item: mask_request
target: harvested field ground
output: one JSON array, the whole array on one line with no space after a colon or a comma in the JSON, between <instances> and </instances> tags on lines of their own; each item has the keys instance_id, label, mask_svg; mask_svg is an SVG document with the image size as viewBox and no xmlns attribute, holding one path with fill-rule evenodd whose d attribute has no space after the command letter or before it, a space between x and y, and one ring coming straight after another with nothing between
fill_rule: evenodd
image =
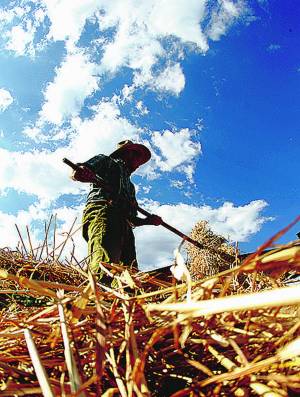
<instances>
[{"instance_id":1,"label":"harvested field ground","mask_svg":"<svg viewBox=\"0 0 300 397\"><path fill-rule=\"evenodd\" d=\"M21 251L0 250L1 315L0 324L0 384L1 396L147 396L173 397L188 396L296 396L300 394L300 284L286 286L286 275L300 271L300 249L299 240L274 248L274 241L285 232L282 231L236 267L200 281L192 282L185 276L179 281L169 275L161 275L157 272L130 272L119 265L107 270L116 280L118 287L113 289L99 283L76 264L61 263L51 258L43 262L34 250ZM261 253L268 248L272 248L271 252Z\"/></svg>"}]
</instances>

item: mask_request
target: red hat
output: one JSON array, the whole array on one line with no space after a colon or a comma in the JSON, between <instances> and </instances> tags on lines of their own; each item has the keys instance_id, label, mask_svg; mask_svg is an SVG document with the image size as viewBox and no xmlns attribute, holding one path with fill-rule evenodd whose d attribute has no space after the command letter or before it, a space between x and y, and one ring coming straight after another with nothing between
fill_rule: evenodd
<instances>
[{"instance_id":1,"label":"red hat","mask_svg":"<svg viewBox=\"0 0 300 397\"><path fill-rule=\"evenodd\" d=\"M129 151L133 151L139 154L140 165L144 164L145 163L150 160L151 156L151 152L150 151L146 146L141 144L135 143L129 140L125 140L120 142L117 144L117 149L109 155L111 156L109 157L117 158L122 157L122 154Z\"/></svg>"}]
</instances>

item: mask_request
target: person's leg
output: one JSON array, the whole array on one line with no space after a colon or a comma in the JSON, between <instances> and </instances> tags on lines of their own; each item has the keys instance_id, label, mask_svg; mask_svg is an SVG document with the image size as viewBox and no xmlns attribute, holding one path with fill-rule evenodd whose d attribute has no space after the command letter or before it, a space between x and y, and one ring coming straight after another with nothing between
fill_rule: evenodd
<instances>
[{"instance_id":1,"label":"person's leg","mask_svg":"<svg viewBox=\"0 0 300 397\"><path fill-rule=\"evenodd\" d=\"M123 264L131 268L133 268L137 269L138 267L136 255L135 243L135 239L134 234L131 227L127 224L126 227L126 231L124 234L124 238L123 242L121 255L120 260Z\"/></svg>"},{"instance_id":2,"label":"person's leg","mask_svg":"<svg viewBox=\"0 0 300 397\"><path fill-rule=\"evenodd\" d=\"M104 205L102 206L95 206L85 213L83 221L87 225L88 248L88 252L90 256L90 268L93 273L97 273L99 269L99 262L114 263L119 263L120 261L122 247L124 235L124 222L120 216L120 213L112 207L108 205Z\"/></svg>"}]
</instances>

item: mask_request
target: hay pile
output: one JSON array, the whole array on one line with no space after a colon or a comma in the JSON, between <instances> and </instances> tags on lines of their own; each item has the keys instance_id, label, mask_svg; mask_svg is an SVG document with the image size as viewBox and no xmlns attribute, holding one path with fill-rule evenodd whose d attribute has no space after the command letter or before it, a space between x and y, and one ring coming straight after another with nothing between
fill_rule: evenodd
<instances>
[{"instance_id":1,"label":"hay pile","mask_svg":"<svg viewBox=\"0 0 300 397\"><path fill-rule=\"evenodd\" d=\"M227 242L225 238L215 233L210 229L207 221L199 221L194 227L191 232L190 237L194 240L199 242L206 248L200 249L191 244L187 245L188 260L191 277L195 280L199 280L216 274L226 269L230 266L237 260L238 252L234 247Z\"/></svg>"},{"instance_id":2,"label":"hay pile","mask_svg":"<svg viewBox=\"0 0 300 397\"><path fill-rule=\"evenodd\" d=\"M191 300L187 301L187 286L184 282L164 281L150 273L129 272L121 266L114 267L118 288L113 290L99 283L82 269L56 262L55 274L51 262L43 264L30 259L30 255L21 257L7 250L1 251L0 259L2 291L8 299L1 310L0 331L0 396L102 396L106 397L155 396L167 397L198 396L295 396L300 394L300 285L286 286L278 283L278 275L288 271L300 272L300 251L299 240L266 254L260 254L265 246L238 266L212 277L192 283ZM235 275L246 272L252 280L250 290L242 291L233 282ZM258 271L272 269L267 289L260 290ZM32 302L27 306L17 298L23 294ZM70 281L59 277L70 272ZM53 277L50 282L45 275L51 273Z\"/></svg>"}]
</instances>

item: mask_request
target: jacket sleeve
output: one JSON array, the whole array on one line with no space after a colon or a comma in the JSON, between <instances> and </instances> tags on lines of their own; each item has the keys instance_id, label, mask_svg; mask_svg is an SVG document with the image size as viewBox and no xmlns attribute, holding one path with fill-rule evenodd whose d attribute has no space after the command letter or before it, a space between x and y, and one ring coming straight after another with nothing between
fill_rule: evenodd
<instances>
[{"instance_id":1,"label":"jacket sleeve","mask_svg":"<svg viewBox=\"0 0 300 397\"><path fill-rule=\"evenodd\" d=\"M111 199L116 200L118 197L120 182L120 174L118 166L106 155L101 154L96 156L95 156L83 163L80 164L86 166L89 168L99 176L100 176L108 187L107 189L100 187L95 183L92 184L92 189L94 192L99 191L99 195L107 199Z\"/></svg>"},{"instance_id":2,"label":"jacket sleeve","mask_svg":"<svg viewBox=\"0 0 300 397\"><path fill-rule=\"evenodd\" d=\"M105 173L105 169L107 165L106 166L107 160L107 156L101 154L93 157L85 162L79 164L82 165L86 166L89 168L94 172L100 176L103 177Z\"/></svg>"}]
</instances>

